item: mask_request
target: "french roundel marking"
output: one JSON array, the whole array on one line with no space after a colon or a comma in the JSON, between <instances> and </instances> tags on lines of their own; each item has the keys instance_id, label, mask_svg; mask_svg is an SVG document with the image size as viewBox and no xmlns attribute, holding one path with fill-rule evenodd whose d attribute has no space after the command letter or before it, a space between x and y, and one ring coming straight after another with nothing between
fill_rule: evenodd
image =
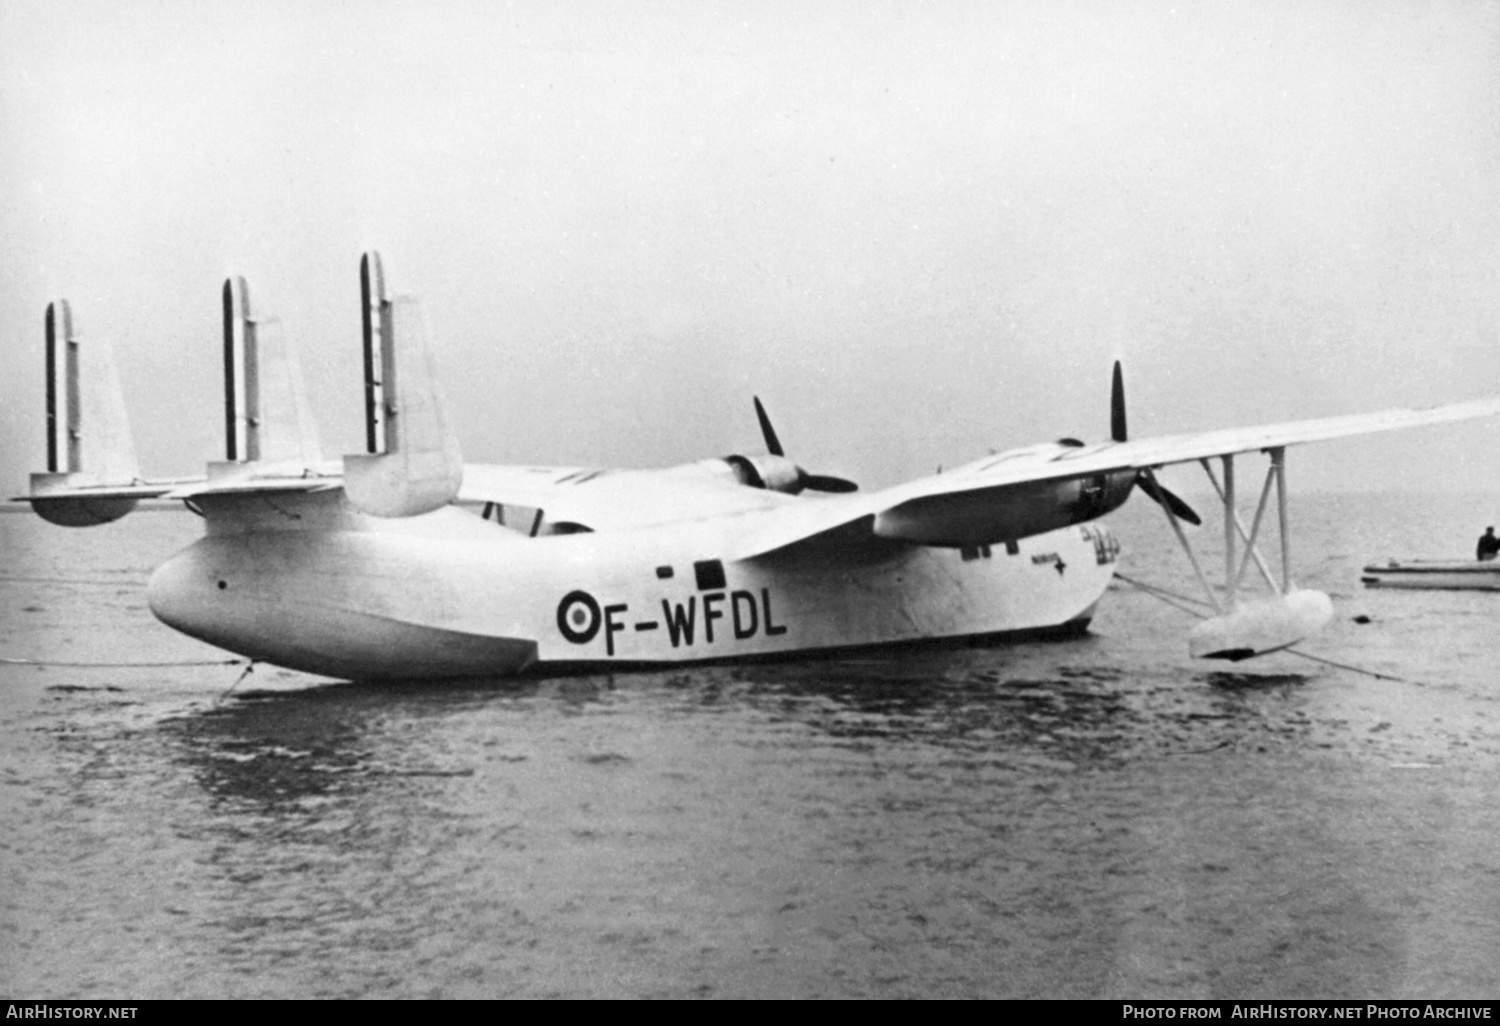
<instances>
[{"instance_id":1,"label":"french roundel marking","mask_svg":"<svg viewBox=\"0 0 1500 1026\"><path fill-rule=\"evenodd\" d=\"M575 644L585 644L593 640L600 630L602 619L599 603L588 593L580 589L566 594L557 607L557 625L564 638Z\"/></svg>"}]
</instances>

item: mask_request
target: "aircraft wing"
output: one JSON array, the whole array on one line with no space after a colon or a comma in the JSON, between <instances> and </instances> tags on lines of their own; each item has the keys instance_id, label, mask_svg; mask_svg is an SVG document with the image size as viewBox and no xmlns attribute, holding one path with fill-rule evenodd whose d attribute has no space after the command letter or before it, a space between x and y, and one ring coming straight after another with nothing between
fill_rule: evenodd
<instances>
[{"instance_id":1,"label":"aircraft wing","mask_svg":"<svg viewBox=\"0 0 1500 1026\"><path fill-rule=\"evenodd\" d=\"M59 480L55 482L33 481L33 490L25 495L12 496L10 501L31 502L74 498L83 499L140 499L161 497L190 482L184 481L145 481L129 484L70 484L63 480L64 475L45 475ZM44 475L34 475L34 478L43 478Z\"/></svg>"},{"instance_id":2,"label":"aircraft wing","mask_svg":"<svg viewBox=\"0 0 1500 1026\"><path fill-rule=\"evenodd\" d=\"M1422 409L1395 409L1378 412L1208 431L1084 447L1051 459L1056 468L1053 473L1031 477L1060 477L1125 468L1145 469L1208 458L1406 428L1463 420L1500 414L1500 397ZM986 461L979 461L971 466L983 467Z\"/></svg>"},{"instance_id":3,"label":"aircraft wing","mask_svg":"<svg viewBox=\"0 0 1500 1026\"><path fill-rule=\"evenodd\" d=\"M1147 469L1209 458L1500 414L1500 397L1422 409L1396 409L1379 412L1200 432L1082 446L1039 446L991 455L955 469L871 493L836 496L802 504L761 520L735 546L733 558L743 559L766 555L832 531L862 531L874 539L879 517L952 521L987 516L987 507L1025 497L1030 487L1122 471Z\"/></svg>"},{"instance_id":4,"label":"aircraft wing","mask_svg":"<svg viewBox=\"0 0 1500 1026\"><path fill-rule=\"evenodd\" d=\"M795 506L800 501L793 496L726 483L698 470L697 465L653 470L608 470L570 468L483 465L467 464L457 496L459 500L521 506L544 510L548 521L570 521L597 530L620 530L672 522Z\"/></svg>"}]
</instances>

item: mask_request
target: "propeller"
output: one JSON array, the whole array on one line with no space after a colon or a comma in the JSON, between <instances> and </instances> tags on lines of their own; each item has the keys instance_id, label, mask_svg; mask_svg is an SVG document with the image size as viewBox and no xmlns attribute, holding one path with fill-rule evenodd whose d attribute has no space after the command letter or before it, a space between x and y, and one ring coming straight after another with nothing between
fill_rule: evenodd
<instances>
[{"instance_id":1,"label":"propeller","mask_svg":"<svg viewBox=\"0 0 1500 1026\"><path fill-rule=\"evenodd\" d=\"M854 482L834 476L809 473L800 466L796 466L798 491L804 489L832 493L846 493L856 491L858 487ZM785 452L762 404L758 397L752 397L757 416L767 448L768 453L774 456L785 458Z\"/></svg>"},{"instance_id":2,"label":"propeller","mask_svg":"<svg viewBox=\"0 0 1500 1026\"><path fill-rule=\"evenodd\" d=\"M1144 468L1138 472L1135 484L1147 495L1177 518L1196 526L1202 523L1201 518L1186 502L1159 483L1150 468ZM1111 437L1113 441L1122 443L1128 441L1127 419L1121 361L1116 360L1113 370L1111 396Z\"/></svg>"}]
</instances>

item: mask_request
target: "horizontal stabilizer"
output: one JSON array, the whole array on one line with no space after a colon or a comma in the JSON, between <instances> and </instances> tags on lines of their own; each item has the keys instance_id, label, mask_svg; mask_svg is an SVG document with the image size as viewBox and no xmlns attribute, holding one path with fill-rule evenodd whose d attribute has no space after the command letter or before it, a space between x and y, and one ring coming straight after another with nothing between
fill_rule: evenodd
<instances>
[{"instance_id":1,"label":"horizontal stabilizer","mask_svg":"<svg viewBox=\"0 0 1500 1026\"><path fill-rule=\"evenodd\" d=\"M164 493L163 497L172 500L189 500L211 495L298 493L310 493L330 490L340 487L337 464L328 465L322 474L298 470L296 464L274 465L264 468L265 472L247 473L244 464L210 463L208 480L200 479L185 483Z\"/></svg>"},{"instance_id":2,"label":"horizontal stabilizer","mask_svg":"<svg viewBox=\"0 0 1500 1026\"><path fill-rule=\"evenodd\" d=\"M351 503L364 512L383 517L413 516L437 509L455 500L462 482L463 468L458 442L451 430L417 301L410 297L385 298L378 254L368 254L361 263L362 290L367 298L365 318L365 348L368 438L372 445L371 453L344 457L344 489Z\"/></svg>"}]
</instances>

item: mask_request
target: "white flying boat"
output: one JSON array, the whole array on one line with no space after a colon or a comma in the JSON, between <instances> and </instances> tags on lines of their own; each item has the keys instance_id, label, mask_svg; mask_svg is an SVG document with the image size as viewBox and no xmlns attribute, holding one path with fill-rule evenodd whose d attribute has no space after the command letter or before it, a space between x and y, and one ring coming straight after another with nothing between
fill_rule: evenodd
<instances>
[{"instance_id":1,"label":"white flying boat","mask_svg":"<svg viewBox=\"0 0 1500 1026\"><path fill-rule=\"evenodd\" d=\"M1119 365L1114 368L1111 440L1093 445L1069 439L993 454L935 475L869 493L838 477L809 473L787 457L758 398L755 405L767 451L645 471L464 464L448 422L415 299L386 296L379 256L361 259L367 453L323 460L295 359L275 319L252 316L244 279L230 278L223 289L226 461L209 463L201 480L141 479L109 348L77 335L66 301L51 304L46 315L47 473L33 474L28 502L54 525L85 526L118 520L144 498L178 499L205 519L206 535L157 569L148 586L149 607L168 626L255 661L354 680L420 680L752 658L947 639L1074 634L1085 630L1114 573L1120 545L1101 519L1138 489L1162 506L1215 612L1188 635L1190 655L1235 660L1288 647L1318 630L1332 615L1328 596L1294 586L1289 558L1284 453L1289 444L1500 414L1500 399L1143 439L1128 439ZM1153 476L1162 465L1201 462L1224 507L1224 580L1211 585L1182 527L1199 517ZM1238 515L1234 457L1258 452L1269 460L1250 527ZM1273 490L1277 497L1281 562L1279 579L1256 546ZM1268 587L1253 593L1245 579L1253 559Z\"/></svg>"}]
</instances>

